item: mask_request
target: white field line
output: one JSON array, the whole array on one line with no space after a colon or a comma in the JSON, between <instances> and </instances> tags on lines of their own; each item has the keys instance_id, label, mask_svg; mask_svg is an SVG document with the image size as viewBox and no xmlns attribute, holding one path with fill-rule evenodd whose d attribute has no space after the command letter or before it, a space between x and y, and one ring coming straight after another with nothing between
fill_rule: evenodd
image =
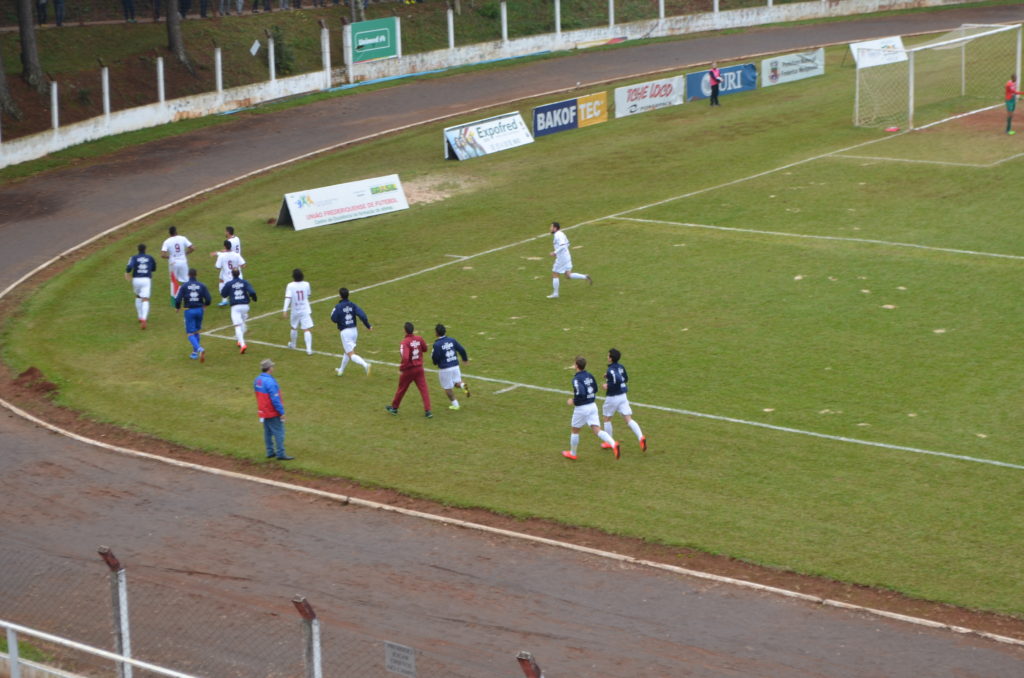
<instances>
[{"instance_id":1,"label":"white field line","mask_svg":"<svg viewBox=\"0 0 1024 678\"><path fill-rule=\"evenodd\" d=\"M1024 260L1024 255L1014 255L920 245L919 244L842 236L831 236L770 231L737 227L732 227L652 219L646 219L631 217L615 217L620 219L635 222L668 225L689 228L736 232L795 238L850 242L880 245L966 255L1017 260Z\"/></svg>"},{"instance_id":2,"label":"white field line","mask_svg":"<svg viewBox=\"0 0 1024 678\"><path fill-rule=\"evenodd\" d=\"M437 523L544 545L624 563L663 571L706 581L729 585L850 611L854 611L925 627L980 637L1007 645L1024 646L1024 640L930 620L824 598L804 593L708 573L626 555L489 526L293 484L205 466L110 444L81 436L40 419L0 398L0 405L26 420L68 438L130 457L149 460L180 468L321 498L336 502L343 506L350 505L384 511Z\"/></svg>"},{"instance_id":3,"label":"white field line","mask_svg":"<svg viewBox=\"0 0 1024 678\"><path fill-rule=\"evenodd\" d=\"M774 431L899 452L906 452L1020 470L1024 470L1024 465L1020 465L1001 461L964 455L853 438L805 430L731 417L659 405L631 401L630 405L635 407L728 423L761 428ZM496 396L519 388L568 396L570 389L561 389L472 374L464 373L471 380L503 385L507 387L494 392ZM251 344L283 349L287 349L287 345L263 341L250 341ZM378 360L368 360L370 363L398 368L400 363ZM343 354L314 350L314 354L334 357L340 359ZM206 333L211 337L233 341L236 338L232 335L217 335ZM424 366L425 371L435 373L439 370ZM605 398L598 396L599 401Z\"/></svg>"},{"instance_id":4,"label":"white field line","mask_svg":"<svg viewBox=\"0 0 1024 678\"><path fill-rule=\"evenodd\" d=\"M833 157L841 158L870 160L874 161L889 162L916 163L923 164L932 164L956 167L983 168L981 169L993 168L1019 158L1024 157L1024 153L1017 153L999 160L994 161L990 163L962 163L942 161L900 158L873 156L866 156L846 154L837 154Z\"/></svg>"}]
</instances>

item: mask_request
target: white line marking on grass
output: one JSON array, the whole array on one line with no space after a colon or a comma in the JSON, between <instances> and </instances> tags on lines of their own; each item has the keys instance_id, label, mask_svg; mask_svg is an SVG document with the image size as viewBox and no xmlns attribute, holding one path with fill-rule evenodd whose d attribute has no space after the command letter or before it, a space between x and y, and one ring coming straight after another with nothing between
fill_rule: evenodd
<instances>
[{"instance_id":1,"label":"white line marking on grass","mask_svg":"<svg viewBox=\"0 0 1024 678\"><path fill-rule=\"evenodd\" d=\"M504 393L509 392L518 388L520 387L517 385L513 385L506 388L499 390L495 392L495 395Z\"/></svg>"},{"instance_id":2,"label":"white line marking on grass","mask_svg":"<svg viewBox=\"0 0 1024 678\"><path fill-rule=\"evenodd\" d=\"M464 255L450 254L446 254L443 256L457 259L462 260L468 258Z\"/></svg>"},{"instance_id":3,"label":"white line marking on grass","mask_svg":"<svg viewBox=\"0 0 1024 678\"><path fill-rule=\"evenodd\" d=\"M842 154L836 154L832 157L847 159L867 160L881 162L890 162L920 164L930 164L944 166L960 167L979 168L991 168L993 164L964 163L958 162L931 160L902 158L871 156L852 155Z\"/></svg>"},{"instance_id":4,"label":"white line marking on grass","mask_svg":"<svg viewBox=\"0 0 1024 678\"><path fill-rule=\"evenodd\" d=\"M673 221L620 216L613 218L637 222L677 226L691 228L733 232L738 232L796 238L840 241L908 248L948 253L1016 260L1024 260L1024 255L1015 255L930 246L908 243L842 236L834 236L780 232L738 227L731 227L685 222L677 222Z\"/></svg>"}]
</instances>

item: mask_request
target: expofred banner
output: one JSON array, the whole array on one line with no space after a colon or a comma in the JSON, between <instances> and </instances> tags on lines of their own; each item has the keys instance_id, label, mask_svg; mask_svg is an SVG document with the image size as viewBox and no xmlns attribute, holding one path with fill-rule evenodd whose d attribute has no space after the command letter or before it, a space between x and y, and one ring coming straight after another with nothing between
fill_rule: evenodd
<instances>
[{"instance_id":1,"label":"expofred banner","mask_svg":"<svg viewBox=\"0 0 1024 678\"><path fill-rule=\"evenodd\" d=\"M683 104L683 79L681 75L675 77L631 85L626 87L616 88L614 96L616 118L647 112L668 106L679 105Z\"/></svg>"},{"instance_id":2,"label":"expofred banner","mask_svg":"<svg viewBox=\"0 0 1024 678\"><path fill-rule=\"evenodd\" d=\"M395 58L401 56L400 41L400 24L397 16L354 23L351 26L351 40L352 62L356 63L388 58Z\"/></svg>"},{"instance_id":3,"label":"expofred banner","mask_svg":"<svg viewBox=\"0 0 1024 678\"><path fill-rule=\"evenodd\" d=\"M753 64L743 64L719 69L722 80L719 89L719 96L757 89L757 67ZM709 98L711 94L711 88L708 69L686 75L686 100L691 101Z\"/></svg>"},{"instance_id":4,"label":"expofred banner","mask_svg":"<svg viewBox=\"0 0 1024 678\"><path fill-rule=\"evenodd\" d=\"M761 86L766 87L778 84L786 83L825 74L825 51L823 47L816 50L785 55L763 60L761 68Z\"/></svg>"},{"instance_id":5,"label":"expofred banner","mask_svg":"<svg viewBox=\"0 0 1024 678\"><path fill-rule=\"evenodd\" d=\"M398 174L385 176L285 194L276 224L293 226L295 231L407 209L409 207Z\"/></svg>"},{"instance_id":6,"label":"expofred banner","mask_svg":"<svg viewBox=\"0 0 1024 678\"><path fill-rule=\"evenodd\" d=\"M482 156L533 142L533 138L519 111L457 126L446 128L444 132L446 160L455 157L459 160Z\"/></svg>"},{"instance_id":7,"label":"expofred banner","mask_svg":"<svg viewBox=\"0 0 1024 678\"><path fill-rule=\"evenodd\" d=\"M540 136L601 123L607 121L607 91L545 105L533 109L533 133L535 138Z\"/></svg>"},{"instance_id":8,"label":"expofred banner","mask_svg":"<svg viewBox=\"0 0 1024 678\"><path fill-rule=\"evenodd\" d=\"M900 35L886 38L851 43L850 48L857 68L865 68L908 60Z\"/></svg>"}]
</instances>

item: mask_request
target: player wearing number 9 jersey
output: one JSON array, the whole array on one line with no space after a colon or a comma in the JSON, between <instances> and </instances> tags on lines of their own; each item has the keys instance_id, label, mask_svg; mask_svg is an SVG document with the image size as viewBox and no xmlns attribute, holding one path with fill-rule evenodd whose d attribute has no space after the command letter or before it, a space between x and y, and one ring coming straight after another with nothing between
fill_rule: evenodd
<instances>
[{"instance_id":1,"label":"player wearing number 9 jersey","mask_svg":"<svg viewBox=\"0 0 1024 678\"><path fill-rule=\"evenodd\" d=\"M293 282L289 283L286 288L282 314L286 316L291 308L290 324L291 328L288 348L296 348L297 337L299 327L303 330L304 340L307 354L312 356L312 335L310 331L314 324L311 315L310 297L311 293L310 283L304 281L304 275L301 269L293 269Z\"/></svg>"},{"instance_id":2,"label":"player wearing number 9 jersey","mask_svg":"<svg viewBox=\"0 0 1024 678\"><path fill-rule=\"evenodd\" d=\"M161 246L161 257L168 260L170 283L170 291L172 302L177 295L180 285L188 280L189 267L187 257L194 249L192 243L184 236L177 234L176 226L170 226L168 230L169 236Z\"/></svg>"},{"instance_id":3,"label":"player wearing number 9 jersey","mask_svg":"<svg viewBox=\"0 0 1024 678\"><path fill-rule=\"evenodd\" d=\"M401 359L399 385L392 402L386 409L390 414L397 415L400 404L409 386L415 382L423 400L425 416L431 419L432 415L429 394L423 368L423 356L427 348L427 344L422 337L414 334L414 325L410 322L405 322L404 327L406 334L400 345Z\"/></svg>"}]
</instances>

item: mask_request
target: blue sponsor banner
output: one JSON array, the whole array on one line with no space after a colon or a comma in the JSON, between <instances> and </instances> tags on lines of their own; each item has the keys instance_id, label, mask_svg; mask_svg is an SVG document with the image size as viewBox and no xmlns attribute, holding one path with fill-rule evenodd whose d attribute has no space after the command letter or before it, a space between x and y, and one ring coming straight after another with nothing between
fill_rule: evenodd
<instances>
[{"instance_id":1,"label":"blue sponsor banner","mask_svg":"<svg viewBox=\"0 0 1024 678\"><path fill-rule=\"evenodd\" d=\"M757 89L757 67L753 64L744 64L720 69L722 80L719 90L719 95L724 95ZM709 98L711 94L711 87L709 81L709 71L705 70L694 73L687 74L685 88L687 101L691 101Z\"/></svg>"},{"instance_id":2,"label":"blue sponsor banner","mask_svg":"<svg viewBox=\"0 0 1024 678\"><path fill-rule=\"evenodd\" d=\"M533 132L535 137L578 128L578 112L576 99L572 99L541 106L533 109Z\"/></svg>"}]
</instances>

